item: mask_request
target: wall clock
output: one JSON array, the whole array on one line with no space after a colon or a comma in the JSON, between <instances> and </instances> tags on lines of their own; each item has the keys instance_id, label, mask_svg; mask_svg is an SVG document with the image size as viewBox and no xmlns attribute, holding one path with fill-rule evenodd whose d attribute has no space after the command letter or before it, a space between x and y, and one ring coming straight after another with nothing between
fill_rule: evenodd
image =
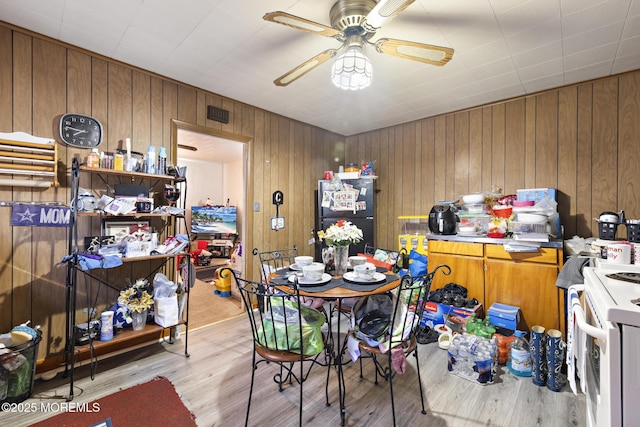
<instances>
[{"instance_id":1,"label":"wall clock","mask_svg":"<svg viewBox=\"0 0 640 427\"><path fill-rule=\"evenodd\" d=\"M68 145L83 148L91 148L99 146L102 142L103 136L103 128L101 123L97 119L92 117L74 113L70 113L62 115L59 122L59 139Z\"/></svg>"}]
</instances>

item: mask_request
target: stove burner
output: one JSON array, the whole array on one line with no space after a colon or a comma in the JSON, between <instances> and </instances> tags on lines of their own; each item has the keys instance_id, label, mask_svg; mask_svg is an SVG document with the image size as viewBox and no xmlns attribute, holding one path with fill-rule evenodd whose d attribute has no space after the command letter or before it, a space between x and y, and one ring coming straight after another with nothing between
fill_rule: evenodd
<instances>
[{"instance_id":1,"label":"stove burner","mask_svg":"<svg viewBox=\"0 0 640 427\"><path fill-rule=\"evenodd\" d=\"M633 283L640 284L640 273L626 272L621 272L619 273L607 274L606 277L617 280L619 280Z\"/></svg>"}]
</instances>

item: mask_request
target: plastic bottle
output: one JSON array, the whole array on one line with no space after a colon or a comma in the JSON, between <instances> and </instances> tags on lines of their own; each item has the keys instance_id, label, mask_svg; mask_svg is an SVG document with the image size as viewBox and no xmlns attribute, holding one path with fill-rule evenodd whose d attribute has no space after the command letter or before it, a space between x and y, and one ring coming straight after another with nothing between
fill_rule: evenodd
<instances>
[{"instance_id":1,"label":"plastic bottle","mask_svg":"<svg viewBox=\"0 0 640 427\"><path fill-rule=\"evenodd\" d=\"M528 377L532 376L532 362L529 344L524 337L526 332L518 330L514 332L515 338L511 345L507 365L510 372L515 375L519 376Z\"/></svg>"},{"instance_id":2,"label":"plastic bottle","mask_svg":"<svg viewBox=\"0 0 640 427\"><path fill-rule=\"evenodd\" d=\"M158 159L157 170L157 174L162 175L166 175L167 172L166 167L166 151L165 147L159 147Z\"/></svg>"},{"instance_id":3,"label":"plastic bottle","mask_svg":"<svg viewBox=\"0 0 640 427\"><path fill-rule=\"evenodd\" d=\"M150 174L156 174L156 157L155 146L149 146L148 148L147 159L146 158L147 166L147 173Z\"/></svg>"},{"instance_id":4,"label":"plastic bottle","mask_svg":"<svg viewBox=\"0 0 640 427\"><path fill-rule=\"evenodd\" d=\"M92 168L96 168L100 167L100 156L97 148L93 148L87 156L87 167Z\"/></svg>"}]
</instances>

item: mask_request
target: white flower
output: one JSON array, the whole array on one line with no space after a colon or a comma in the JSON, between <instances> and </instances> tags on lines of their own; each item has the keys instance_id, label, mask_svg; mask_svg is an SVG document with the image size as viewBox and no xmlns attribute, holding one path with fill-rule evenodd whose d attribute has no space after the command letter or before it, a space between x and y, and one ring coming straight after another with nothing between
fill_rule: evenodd
<instances>
[{"instance_id":1,"label":"white flower","mask_svg":"<svg viewBox=\"0 0 640 427\"><path fill-rule=\"evenodd\" d=\"M350 244L354 244L360 242L363 238L362 230L348 221L340 220L335 224L331 225L326 231L319 231L318 236L321 241L325 239L328 246L346 246Z\"/></svg>"}]
</instances>

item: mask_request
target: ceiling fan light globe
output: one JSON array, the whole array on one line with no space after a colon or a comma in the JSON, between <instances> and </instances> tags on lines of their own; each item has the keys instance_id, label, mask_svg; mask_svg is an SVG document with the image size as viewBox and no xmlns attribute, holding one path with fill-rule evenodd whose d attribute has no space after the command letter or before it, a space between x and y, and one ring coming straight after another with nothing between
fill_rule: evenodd
<instances>
[{"instance_id":1,"label":"ceiling fan light globe","mask_svg":"<svg viewBox=\"0 0 640 427\"><path fill-rule=\"evenodd\" d=\"M346 90L357 90L366 88L371 84L372 78L372 65L370 61L364 54L362 50L359 46L352 46L346 50L344 54L340 55L333 64L331 78L336 87Z\"/></svg>"}]
</instances>

